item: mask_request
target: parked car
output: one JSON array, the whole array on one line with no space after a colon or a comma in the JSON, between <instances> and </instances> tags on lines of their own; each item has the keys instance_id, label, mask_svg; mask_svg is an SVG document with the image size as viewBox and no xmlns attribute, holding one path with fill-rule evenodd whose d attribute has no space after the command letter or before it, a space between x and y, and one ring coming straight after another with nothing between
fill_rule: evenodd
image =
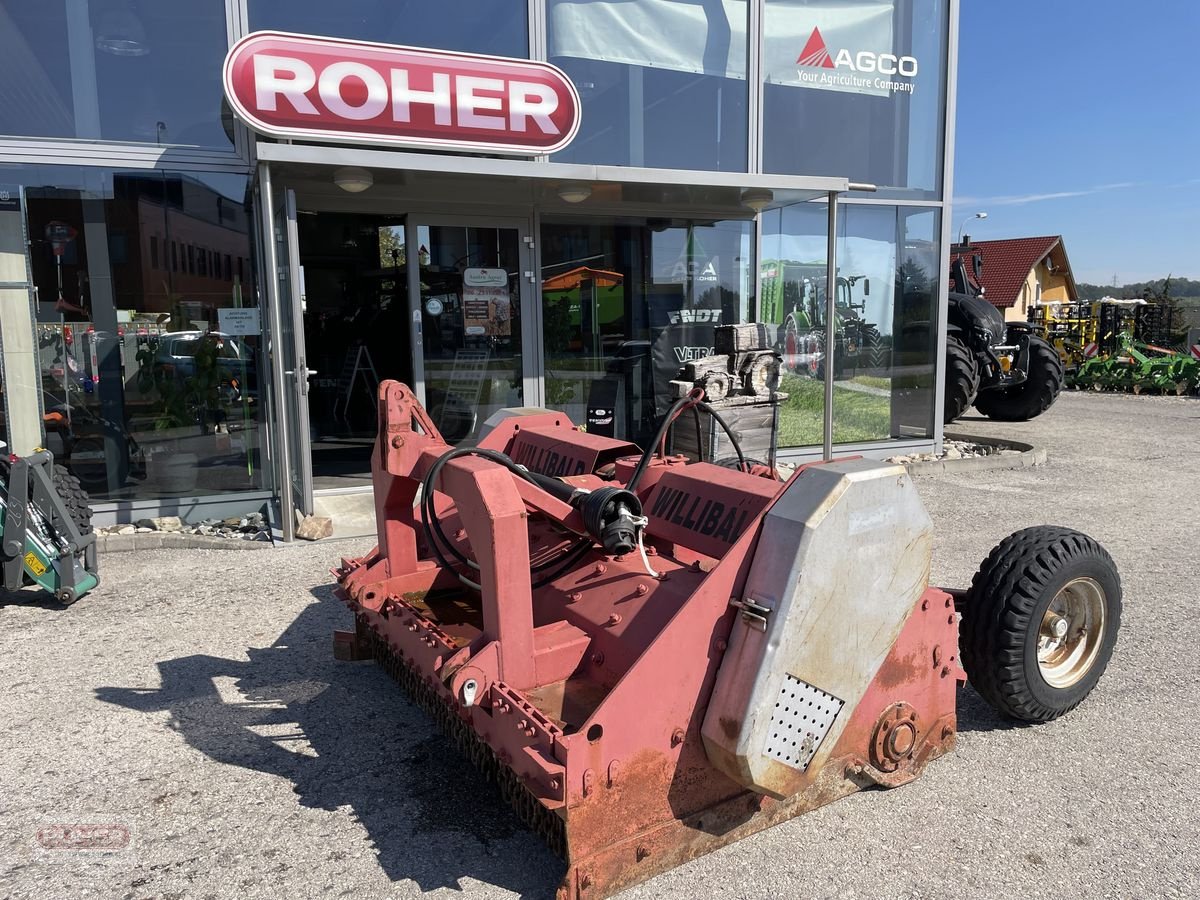
<instances>
[{"instance_id":1,"label":"parked car","mask_svg":"<svg viewBox=\"0 0 1200 900\"><path fill-rule=\"evenodd\" d=\"M196 330L164 333L156 338L157 349L155 358L163 373L185 380L196 375L196 355L206 341L216 342L217 364L222 374L221 381L222 393L229 399L239 399L243 396L252 397L257 396L257 377L255 351L237 338L220 332Z\"/></svg>"}]
</instances>

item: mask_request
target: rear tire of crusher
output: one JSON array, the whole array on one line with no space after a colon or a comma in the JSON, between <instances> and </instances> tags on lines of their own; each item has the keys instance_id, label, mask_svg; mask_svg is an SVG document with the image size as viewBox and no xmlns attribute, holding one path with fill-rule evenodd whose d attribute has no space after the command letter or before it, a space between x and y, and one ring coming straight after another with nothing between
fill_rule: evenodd
<instances>
[{"instance_id":1,"label":"rear tire of crusher","mask_svg":"<svg viewBox=\"0 0 1200 900\"><path fill-rule=\"evenodd\" d=\"M977 362L968 347L955 336L947 336L946 356L944 416L944 424L950 424L967 411L975 400L979 388L980 374Z\"/></svg>"},{"instance_id":2,"label":"rear tire of crusher","mask_svg":"<svg viewBox=\"0 0 1200 900\"><path fill-rule=\"evenodd\" d=\"M53 472L53 486L63 501L71 518L81 533L85 535L92 532L92 518L93 514L88 493L83 489L78 478L61 465L55 464Z\"/></svg>"},{"instance_id":3,"label":"rear tire of crusher","mask_svg":"<svg viewBox=\"0 0 1200 900\"><path fill-rule=\"evenodd\" d=\"M960 628L960 656L969 681L978 693L1002 714L1024 722L1047 722L1069 712L1089 695L1104 672L1116 642L1122 608L1120 577L1110 556L1097 541L1077 531L1057 526L1039 526L1015 532L993 549L976 574L964 603Z\"/></svg>"},{"instance_id":4,"label":"rear tire of crusher","mask_svg":"<svg viewBox=\"0 0 1200 900\"><path fill-rule=\"evenodd\" d=\"M986 417L1001 421L1027 421L1038 416L1052 406L1061 390L1064 379L1064 367L1060 356L1054 347L1041 338L1030 336L1029 341L1029 368L1026 381L1014 387L982 392L975 400L975 408Z\"/></svg>"}]
</instances>

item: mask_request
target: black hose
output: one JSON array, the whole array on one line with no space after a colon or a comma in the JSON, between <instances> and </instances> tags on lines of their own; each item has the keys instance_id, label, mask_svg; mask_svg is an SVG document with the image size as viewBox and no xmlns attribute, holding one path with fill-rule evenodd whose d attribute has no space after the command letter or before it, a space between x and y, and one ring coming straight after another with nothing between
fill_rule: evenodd
<instances>
[{"instance_id":1,"label":"black hose","mask_svg":"<svg viewBox=\"0 0 1200 900\"><path fill-rule=\"evenodd\" d=\"M529 472L519 466L508 456L498 451L476 448L460 448L446 452L431 466L422 483L422 516L425 535L432 551L443 566L451 570L455 568L442 551L442 545L461 563L476 571L480 570L478 563L465 556L445 534L437 516L433 500L434 486L437 477L446 463L461 456L474 455L501 465L517 476L536 486L541 487ZM583 552L590 548L592 543L589 538L581 538L579 544L567 552L567 558L573 563L577 557L570 556L575 551L580 559ZM561 558L547 561L531 567L531 572L540 573L557 566L565 560ZM481 590L480 584L456 571L457 578L465 585L475 590ZM549 577L550 581L560 576L562 572L557 570ZM539 586L549 582L545 580L534 585Z\"/></svg>"},{"instance_id":2,"label":"black hose","mask_svg":"<svg viewBox=\"0 0 1200 900\"><path fill-rule=\"evenodd\" d=\"M739 459L740 470L744 472L749 472L749 468L739 442L727 423L707 402L701 401L697 405L701 409L708 413L722 428L729 439Z\"/></svg>"},{"instance_id":3,"label":"black hose","mask_svg":"<svg viewBox=\"0 0 1200 900\"><path fill-rule=\"evenodd\" d=\"M671 406L665 415L653 439L648 445L626 486L628 490L635 491L650 460L656 449L665 437L667 432L677 415L689 405L694 405L698 402L689 395L678 400Z\"/></svg>"}]
</instances>

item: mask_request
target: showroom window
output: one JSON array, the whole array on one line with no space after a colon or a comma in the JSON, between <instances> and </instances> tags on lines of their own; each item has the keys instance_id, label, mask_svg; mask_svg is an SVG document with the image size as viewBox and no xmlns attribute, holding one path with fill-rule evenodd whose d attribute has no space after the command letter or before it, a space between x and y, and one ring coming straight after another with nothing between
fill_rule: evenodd
<instances>
[{"instance_id":1,"label":"showroom window","mask_svg":"<svg viewBox=\"0 0 1200 900\"><path fill-rule=\"evenodd\" d=\"M764 26L763 168L766 173L839 176L880 186L881 194L927 199L940 198L945 84L945 48L949 4L943 0L766 0Z\"/></svg>"},{"instance_id":2,"label":"showroom window","mask_svg":"<svg viewBox=\"0 0 1200 900\"><path fill-rule=\"evenodd\" d=\"M46 445L98 500L134 500L186 497L269 488L263 406L266 375L254 285L220 279L214 271L163 270L152 265L151 241L174 249L176 238L209 244L240 258L250 259L251 224L246 176L158 171L126 172L89 168L0 166L0 181L24 184L29 257L36 298L36 321Z\"/></svg>"},{"instance_id":3,"label":"showroom window","mask_svg":"<svg viewBox=\"0 0 1200 900\"><path fill-rule=\"evenodd\" d=\"M376 0L341 0L333 4L325 0L248 0L250 30L275 30L429 48L521 58L528 58L528 8L526 0L401 0L395 3Z\"/></svg>"},{"instance_id":4,"label":"showroom window","mask_svg":"<svg viewBox=\"0 0 1200 900\"><path fill-rule=\"evenodd\" d=\"M5 101L0 107L0 134L9 136L96 139L226 149L233 148L232 120L222 101L221 67L228 45L225 3L221 0L194 0L188 3L164 3L153 0L40 0L36 2L0 2L0 81L5 87Z\"/></svg>"},{"instance_id":5,"label":"showroom window","mask_svg":"<svg viewBox=\"0 0 1200 900\"><path fill-rule=\"evenodd\" d=\"M747 221L696 221L662 218L542 222L542 284L546 401L551 408L565 410L575 422L587 422L588 431L641 443L651 439L658 419L672 403L668 384L683 364L711 353L716 325L745 321L752 298L752 223Z\"/></svg>"},{"instance_id":6,"label":"showroom window","mask_svg":"<svg viewBox=\"0 0 1200 900\"><path fill-rule=\"evenodd\" d=\"M834 443L859 443L898 438L927 438L933 435L934 380L939 211L920 208L845 204L840 208L836 294L835 346L827 353L825 335L827 206L819 203L801 203L764 213L760 319L779 327L779 345L783 358L782 391L789 395L780 410L779 447L815 446L823 441L824 377L826 365L832 365L835 383L833 424Z\"/></svg>"},{"instance_id":7,"label":"showroom window","mask_svg":"<svg viewBox=\"0 0 1200 900\"><path fill-rule=\"evenodd\" d=\"M748 3L743 0L710 0L706 2L664 2L660 0L626 0L618 3L581 0L547 0L549 59L568 74L581 94L583 112L581 130L571 145L553 156L553 161L719 171L746 171L748 134L747 44Z\"/></svg>"}]
</instances>

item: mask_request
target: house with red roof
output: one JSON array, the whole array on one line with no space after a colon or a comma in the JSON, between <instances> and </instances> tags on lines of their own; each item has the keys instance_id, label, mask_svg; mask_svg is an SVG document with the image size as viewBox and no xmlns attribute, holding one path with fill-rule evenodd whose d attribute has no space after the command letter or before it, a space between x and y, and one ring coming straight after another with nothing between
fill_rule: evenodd
<instances>
[{"instance_id":1,"label":"house with red roof","mask_svg":"<svg viewBox=\"0 0 1200 900\"><path fill-rule=\"evenodd\" d=\"M1006 321L1026 321L1030 307L1038 304L1077 301L1077 289L1061 235L981 241L971 241L969 245L951 245L951 263L961 258L971 281L976 282L970 257L978 251L982 260L982 274L976 286L984 289L983 296L1003 312Z\"/></svg>"}]
</instances>

